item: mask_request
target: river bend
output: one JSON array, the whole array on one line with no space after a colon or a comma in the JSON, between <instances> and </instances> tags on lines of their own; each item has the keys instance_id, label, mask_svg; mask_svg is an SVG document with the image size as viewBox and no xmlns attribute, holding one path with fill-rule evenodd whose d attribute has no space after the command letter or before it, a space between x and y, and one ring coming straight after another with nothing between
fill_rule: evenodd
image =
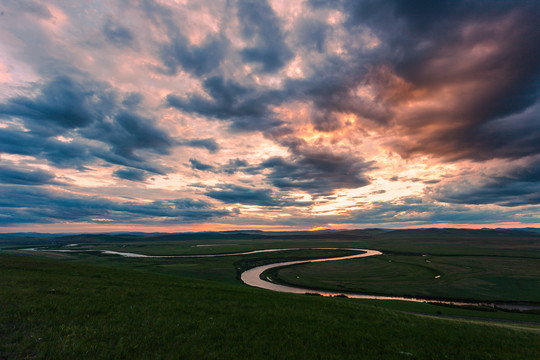
<instances>
[{"instance_id":1,"label":"river bend","mask_svg":"<svg viewBox=\"0 0 540 360\"><path fill-rule=\"evenodd\" d=\"M257 267L244 271L241 275L241 280L247 285L274 291L286 293L305 294L316 294L324 296L345 296L349 298L362 299L389 300L395 300L417 302L428 302L444 304L463 305L481 305L494 306L494 303L486 302L466 302L391 296L367 295L339 292L323 291L273 283L267 279L263 278L262 274L267 270L275 268L307 263L334 261L351 259L382 255L382 252L376 250L347 248L306 248L308 249L293 248L268 249L234 253L212 254L184 255L148 255L107 250L45 249L47 248L28 248L19 250L30 251L61 252L101 252L102 254L136 258L202 258L247 255L274 252L300 250L348 250L362 252L358 254L340 257L292 261L269 264ZM509 309L520 309L520 305L508 304L496 304L500 307L505 307Z\"/></svg>"}]
</instances>

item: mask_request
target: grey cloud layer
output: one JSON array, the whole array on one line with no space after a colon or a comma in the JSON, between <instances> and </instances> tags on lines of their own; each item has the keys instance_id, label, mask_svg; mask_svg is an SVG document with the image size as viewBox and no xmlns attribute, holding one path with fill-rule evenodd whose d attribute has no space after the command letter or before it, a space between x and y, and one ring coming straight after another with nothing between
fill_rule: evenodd
<instances>
[{"instance_id":1,"label":"grey cloud layer","mask_svg":"<svg viewBox=\"0 0 540 360\"><path fill-rule=\"evenodd\" d=\"M211 189L205 192L205 195L228 204L256 205L261 206L281 207L305 205L309 205L309 202L297 202L292 199L276 193L269 189L258 189L230 184L217 188Z\"/></svg>"},{"instance_id":2,"label":"grey cloud layer","mask_svg":"<svg viewBox=\"0 0 540 360\"><path fill-rule=\"evenodd\" d=\"M39 169L33 169L31 170L24 167L19 167L7 165L0 165L0 183L8 184L27 185L33 185L56 184L60 183L55 179L55 174L48 171L43 170Z\"/></svg>"},{"instance_id":3,"label":"grey cloud layer","mask_svg":"<svg viewBox=\"0 0 540 360\"><path fill-rule=\"evenodd\" d=\"M184 163L188 176L254 176L261 180L202 187L207 201L267 207L305 207L313 204L294 200L292 193L307 193L318 202L342 189L357 189L371 184L373 170L386 167L349 145L349 149L303 140L298 119L281 117L277 108L299 104L309 109L306 122L321 134L339 136L353 128L368 138L368 131L386 139L380 147L413 161L421 156L448 162L470 161L476 165L495 158L506 166L475 177L460 173L451 179L425 181L427 203L375 203L370 210L350 210L340 221L357 221L361 219L410 221L409 213L424 221L464 221L468 218L502 218L498 214L471 210L468 205L501 205L501 213L518 216L507 208L539 204L540 106L540 33L538 29L539 1L485 1L311 0L305 12L284 20L267 1L244 0L179 4L145 0L135 2L111 1L108 10L93 9L100 15L91 21L79 15L79 9L56 4L66 16L96 32L64 35L61 26L50 32L41 31L40 23L55 18L53 9L34 1L6 1L4 17L28 21L10 20L2 28L11 44L22 43L13 56L27 65L40 79L23 93L19 88L0 100L0 152L45 160L51 171L9 163L0 166L0 181L27 206L18 206L6 196L2 199L4 222L51 222L57 220L83 221L100 216L128 222L146 221L150 217L195 220L237 215L200 200L153 201L149 204L123 203L85 196L66 196L54 192L64 185L55 173L65 167L84 171L93 166L113 166L112 175L126 184L148 182L153 175L172 174ZM144 62L153 87L159 80L181 85L160 89L161 109L147 105L144 85L138 93L120 90L121 84L85 67L88 62L109 59L110 66L122 67L113 56L122 53ZM199 116L225 124L226 133L217 139L207 134L200 137L173 137L159 123L163 111L174 111L179 117ZM258 133L289 153L247 161L237 154L215 161L230 137L240 138ZM194 41L192 36L208 24L196 24L189 15L202 9L213 30ZM304 64L305 75L294 78L286 76L289 65L298 60ZM204 157L191 153L170 159L181 148L204 149ZM52 204L42 216L30 208L45 206L44 198ZM343 115L355 114L356 124L344 124ZM438 202L455 206L450 210L439 208ZM510 161L522 161L519 167L508 165ZM342 14L328 20L335 9Z\"/></svg>"},{"instance_id":4,"label":"grey cloud layer","mask_svg":"<svg viewBox=\"0 0 540 360\"><path fill-rule=\"evenodd\" d=\"M540 158L535 158L531 159L527 159L524 163L511 166L507 169L476 175L464 176L458 179L443 182L430 190L430 195L437 200L448 203L463 204L494 204L511 207L525 205L536 205L540 204Z\"/></svg>"},{"instance_id":5,"label":"grey cloud layer","mask_svg":"<svg viewBox=\"0 0 540 360\"><path fill-rule=\"evenodd\" d=\"M142 203L130 201L118 202L94 196L87 196L58 193L52 190L17 186L0 186L0 225L10 225L16 223L51 223L59 221L92 222L97 223L105 221L129 223L178 223L208 221L210 219L237 215L233 211L217 208L209 202L195 199L186 199L156 200L149 203Z\"/></svg>"},{"instance_id":6,"label":"grey cloud layer","mask_svg":"<svg viewBox=\"0 0 540 360\"><path fill-rule=\"evenodd\" d=\"M121 94L107 84L86 80L79 81L70 76L61 76L52 79L39 88L36 97L22 96L8 98L6 102L0 105L0 117L7 119L21 119L28 132L14 126L0 129L0 136L3 140L0 145L0 150L7 153L36 156L47 160L58 167L75 167L80 169L100 158L110 163L147 171L162 175L168 171L166 167L158 165L144 153L148 152L160 155L168 155L174 146L187 146L203 148L215 153L219 148L214 139L174 139L156 125L156 120L137 113L137 109L126 105L132 105L138 94L129 94L122 100ZM74 139L69 141L58 140L57 135Z\"/></svg>"},{"instance_id":7,"label":"grey cloud layer","mask_svg":"<svg viewBox=\"0 0 540 360\"><path fill-rule=\"evenodd\" d=\"M246 47L241 51L242 59L249 63L253 62L261 64L262 72L273 72L282 68L293 56L293 54L286 44L280 25L280 21L275 14L273 10L266 1L242 0L238 0L238 18L242 25L242 30L244 38L252 41L255 45Z\"/></svg>"},{"instance_id":8,"label":"grey cloud layer","mask_svg":"<svg viewBox=\"0 0 540 360\"><path fill-rule=\"evenodd\" d=\"M406 135L410 136L410 141L396 143L396 149L407 156L419 153L435 155L454 160L465 158L479 160L494 158L514 158L540 153L538 132L534 130L540 125L538 116L525 118L522 114L537 106L540 85L540 34L536 25L540 10L538 2L522 1L485 3L480 1L423 1L412 4L401 1L365 2L345 1L340 4L351 14L349 21L353 23L368 23L389 47L383 54L386 63L407 83L394 85L389 88L381 87L380 96L385 107L394 111L393 122ZM451 106L425 106L408 113L401 109L409 103L422 99L414 96L420 93L438 93L442 99L449 92L453 93ZM371 80L380 85L393 80L386 73L380 73ZM509 135L508 127L515 128ZM396 24L390 27L382 24Z\"/></svg>"}]
</instances>

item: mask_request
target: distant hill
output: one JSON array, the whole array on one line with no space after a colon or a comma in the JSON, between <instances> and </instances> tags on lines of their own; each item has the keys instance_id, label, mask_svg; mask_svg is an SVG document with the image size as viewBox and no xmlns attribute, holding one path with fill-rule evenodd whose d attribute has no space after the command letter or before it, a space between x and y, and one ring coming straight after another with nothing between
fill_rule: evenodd
<instances>
[{"instance_id":1,"label":"distant hill","mask_svg":"<svg viewBox=\"0 0 540 360\"><path fill-rule=\"evenodd\" d=\"M540 235L540 228L492 229L465 229L443 228L407 229L383 229L371 228L369 229L339 230L303 231L283 231L279 232L256 230L213 231L201 232L169 233L120 232L79 234L24 233L8 233L0 234L0 245L23 245L27 244L40 245L64 245L72 243L109 243L131 241L179 241L200 240L255 239L281 238L286 239L357 239L361 238L366 239L374 238L399 239L414 238L423 239L440 239L458 237L462 239L469 238L528 237L536 237Z\"/></svg>"}]
</instances>

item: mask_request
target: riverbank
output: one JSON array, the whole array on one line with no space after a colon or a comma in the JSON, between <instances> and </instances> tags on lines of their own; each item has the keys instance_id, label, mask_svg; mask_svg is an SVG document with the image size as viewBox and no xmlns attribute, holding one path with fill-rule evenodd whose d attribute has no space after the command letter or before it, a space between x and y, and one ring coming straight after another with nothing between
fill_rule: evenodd
<instances>
[{"instance_id":1,"label":"riverbank","mask_svg":"<svg viewBox=\"0 0 540 360\"><path fill-rule=\"evenodd\" d=\"M486 307L495 309L509 310L523 312L540 310L540 304L497 303L491 302L468 300L454 299L421 298L415 297L393 296L370 294L364 294L330 291L313 287L307 288L299 287L281 280L276 282L278 270L297 265L364 258L373 256L382 255L382 252L376 250L360 249L345 249L363 252L361 254L343 257L337 257L299 261L283 262L261 266L245 271L241 276L241 280L248 285L274 291L288 293L317 295L334 297L338 296L357 299L385 300L398 301L405 301L423 303L429 303L448 306L454 306L462 308L471 307L475 307L479 308ZM270 278L268 274L274 274L274 278Z\"/></svg>"}]
</instances>

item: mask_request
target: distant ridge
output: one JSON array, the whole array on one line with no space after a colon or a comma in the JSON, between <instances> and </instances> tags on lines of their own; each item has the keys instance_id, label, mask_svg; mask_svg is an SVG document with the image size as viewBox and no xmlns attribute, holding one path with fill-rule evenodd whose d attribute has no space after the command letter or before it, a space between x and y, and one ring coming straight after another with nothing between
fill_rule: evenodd
<instances>
[{"instance_id":1,"label":"distant ridge","mask_svg":"<svg viewBox=\"0 0 540 360\"><path fill-rule=\"evenodd\" d=\"M83 232L79 233L50 233L28 232L0 233L0 237L48 237L97 236L161 236L184 235L194 235L225 234L229 235L234 234L252 234L257 235L266 234L271 235L284 234L309 234L314 235L328 233L344 233L342 234L365 233L398 232L405 232L409 233L420 232L424 233L428 232L448 234L454 233L479 232L523 232L540 233L540 228L529 227L523 228L483 228L479 229L461 228L443 228L425 227L427 228L403 229L375 228L355 229L327 229L316 231L303 230L277 231L271 231L247 229L220 231L177 232L129 232L123 231L87 233Z\"/></svg>"}]
</instances>

